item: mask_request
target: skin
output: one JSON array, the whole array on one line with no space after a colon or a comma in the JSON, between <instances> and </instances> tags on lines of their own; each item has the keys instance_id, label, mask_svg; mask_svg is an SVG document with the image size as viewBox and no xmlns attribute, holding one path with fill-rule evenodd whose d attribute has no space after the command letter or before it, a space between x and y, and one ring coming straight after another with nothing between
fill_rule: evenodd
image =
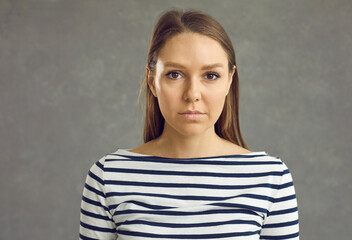
<instances>
[{"instance_id":1,"label":"skin","mask_svg":"<svg viewBox=\"0 0 352 240\"><path fill-rule=\"evenodd\" d=\"M157 98L162 115L165 119L165 124L163 132L160 137L130 151L150 155L176 158L199 157L248 153L250 151L219 137L215 132L214 126L222 111L226 95L227 95L231 85L232 77L236 70L235 66L230 73L228 67L228 59L226 53L218 42L206 36L196 33L186 32L174 36L167 41L161 50L159 54L156 66L156 71L152 73L147 67L148 81L148 85L155 97ZM188 110L197 110L203 113L202 117L197 120L191 120L180 114Z\"/></svg>"}]
</instances>

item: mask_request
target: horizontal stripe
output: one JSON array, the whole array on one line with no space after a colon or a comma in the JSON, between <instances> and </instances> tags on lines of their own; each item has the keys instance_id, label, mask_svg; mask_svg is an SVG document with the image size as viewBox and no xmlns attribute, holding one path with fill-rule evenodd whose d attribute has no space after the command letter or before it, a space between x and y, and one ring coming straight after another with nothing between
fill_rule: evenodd
<instances>
[{"instance_id":1,"label":"horizontal stripe","mask_svg":"<svg viewBox=\"0 0 352 240\"><path fill-rule=\"evenodd\" d=\"M229 203L212 203L208 205L216 206L232 208L241 208L248 209L259 212L266 213L267 211L266 209L253 206L243 204Z\"/></svg>"},{"instance_id":2,"label":"horizontal stripe","mask_svg":"<svg viewBox=\"0 0 352 240\"><path fill-rule=\"evenodd\" d=\"M98 161L97 160L96 164L100 169L104 171L104 167L103 164Z\"/></svg>"},{"instance_id":3,"label":"horizontal stripe","mask_svg":"<svg viewBox=\"0 0 352 240\"><path fill-rule=\"evenodd\" d=\"M261 239L276 240L276 239L281 240L286 239L295 238L299 236L299 234L297 231L296 233L284 235L270 236L261 236L260 240Z\"/></svg>"},{"instance_id":4,"label":"horizontal stripe","mask_svg":"<svg viewBox=\"0 0 352 240\"><path fill-rule=\"evenodd\" d=\"M90 170L88 173L89 176L98 182L102 185L104 185L104 181L99 177L92 172Z\"/></svg>"},{"instance_id":5,"label":"horizontal stripe","mask_svg":"<svg viewBox=\"0 0 352 240\"><path fill-rule=\"evenodd\" d=\"M284 209L284 210L273 211L269 212L269 215L278 215L290 213L299 211L298 210L297 207L293 207L295 208Z\"/></svg>"},{"instance_id":6,"label":"horizontal stripe","mask_svg":"<svg viewBox=\"0 0 352 240\"><path fill-rule=\"evenodd\" d=\"M213 196L185 195L178 195L160 194L152 193L132 192L109 192L105 195L108 197L121 196L144 196L160 198L175 199L181 200L208 201L222 201L234 198L239 198L241 197L253 199L268 200L266 201L275 202L274 198L267 196L255 194L242 194L234 196L222 197Z\"/></svg>"},{"instance_id":7,"label":"horizontal stripe","mask_svg":"<svg viewBox=\"0 0 352 240\"><path fill-rule=\"evenodd\" d=\"M84 196L82 196L82 200L87 203L91 204L95 206L100 207L107 211L109 211L107 207L103 205L98 201L95 201L88 198Z\"/></svg>"},{"instance_id":8,"label":"horizontal stripe","mask_svg":"<svg viewBox=\"0 0 352 240\"><path fill-rule=\"evenodd\" d=\"M204 215L219 214L239 214L237 213L260 216L258 214L253 211L248 210L244 209L217 209L200 211L196 211L192 212L188 211L181 211L173 210L175 211L161 210L157 211L149 210L139 210L130 209L126 210L119 210L115 211L114 216L125 214L144 214L157 215L178 216L195 216L199 215L200 216Z\"/></svg>"},{"instance_id":9,"label":"horizontal stripe","mask_svg":"<svg viewBox=\"0 0 352 240\"><path fill-rule=\"evenodd\" d=\"M268 211L265 209L261 208L243 204L229 203L224 203L220 202L222 203L215 203L205 204L211 206L216 206L232 208L241 208L248 209L259 212L265 213ZM124 201L125 205L126 203L130 203L147 208L153 210L163 210L175 208L173 207L148 204L142 202L136 201ZM117 207L115 206L114 206L115 208Z\"/></svg>"},{"instance_id":10,"label":"horizontal stripe","mask_svg":"<svg viewBox=\"0 0 352 240\"><path fill-rule=\"evenodd\" d=\"M293 220L295 221L285 222L273 224L266 224L262 227L265 228L277 228L290 226L298 224L298 220Z\"/></svg>"},{"instance_id":11,"label":"horizontal stripe","mask_svg":"<svg viewBox=\"0 0 352 240\"><path fill-rule=\"evenodd\" d=\"M87 224L81 221L80 220L80 225L85 228L92 230L101 232L114 233L116 232L116 229L107 228L99 227Z\"/></svg>"},{"instance_id":12,"label":"horizontal stripe","mask_svg":"<svg viewBox=\"0 0 352 240\"><path fill-rule=\"evenodd\" d=\"M243 166L250 165L281 165L281 162L277 161L229 161L215 160L211 161L197 160L186 160L188 161L183 160L183 161L178 159L176 160L168 159L166 163L165 160L164 160L153 158L141 158L139 157L123 156L127 158L125 159L117 159L113 158L104 160L107 162L132 161L130 160L137 162L148 162L173 164L188 165L245 165Z\"/></svg>"},{"instance_id":13,"label":"horizontal stripe","mask_svg":"<svg viewBox=\"0 0 352 240\"><path fill-rule=\"evenodd\" d=\"M264 172L254 173L225 173L203 172L196 172L174 171L152 170L137 169L117 168L105 168L106 173L107 172L126 173L143 174L154 175L185 176L195 176L216 177L223 177L227 178L231 177L236 178L251 178L267 176L282 176L283 173L279 171Z\"/></svg>"},{"instance_id":14,"label":"horizontal stripe","mask_svg":"<svg viewBox=\"0 0 352 240\"><path fill-rule=\"evenodd\" d=\"M251 194L244 194L236 196L224 197L201 196L188 196L178 195L156 194L147 193L131 192L126 192L124 193L114 192L112 193L108 193L107 195L108 197L121 196L127 196L131 197L136 196L144 196L160 198L172 199L181 200L205 201L223 201L231 199L243 197L244 198L263 200L271 202L275 201L271 198L266 196ZM113 204L108 206L109 210L114 209L120 204ZM161 205L159 209L163 209ZM146 206L148 205L143 205Z\"/></svg>"},{"instance_id":15,"label":"horizontal stripe","mask_svg":"<svg viewBox=\"0 0 352 240\"><path fill-rule=\"evenodd\" d=\"M81 213L84 215L94 218L108 221L112 221L112 222L114 221L107 216L103 216L98 214L92 213L88 211L86 211L83 209L81 209Z\"/></svg>"},{"instance_id":16,"label":"horizontal stripe","mask_svg":"<svg viewBox=\"0 0 352 240\"><path fill-rule=\"evenodd\" d=\"M85 240L99 240L99 239L87 237L81 234L79 234L80 239Z\"/></svg>"},{"instance_id":17,"label":"horizontal stripe","mask_svg":"<svg viewBox=\"0 0 352 240\"><path fill-rule=\"evenodd\" d=\"M134 231L118 230L118 234L126 235L131 236L135 236L153 238L160 238L181 239L215 239L232 237L245 236L249 236L256 235L260 232L259 231L247 232L237 232L229 233L209 234L176 234L178 235L170 234L154 234L139 232Z\"/></svg>"},{"instance_id":18,"label":"horizontal stripe","mask_svg":"<svg viewBox=\"0 0 352 240\"><path fill-rule=\"evenodd\" d=\"M279 185L279 189L282 189L287 188L293 186L293 182L292 181L284 184Z\"/></svg>"},{"instance_id":19,"label":"horizontal stripe","mask_svg":"<svg viewBox=\"0 0 352 240\"><path fill-rule=\"evenodd\" d=\"M294 199L296 199L296 194L292 194L292 195L287 196L275 199L274 201L275 203L282 202Z\"/></svg>"},{"instance_id":20,"label":"horizontal stripe","mask_svg":"<svg viewBox=\"0 0 352 240\"><path fill-rule=\"evenodd\" d=\"M173 158L157 156L146 155L140 154L136 154L132 152L128 151L128 152L132 154L113 153L106 155L109 156L109 155L116 156L132 157L141 158L147 158L147 159L151 158L167 160L173 159L182 160L189 160L208 159L228 158L230 159L243 158L253 158L263 156L269 156L266 154L254 154L250 155L238 154L226 155L216 156L202 157L198 157L192 158L194 157L188 158ZM121 148L121 151L126 151L124 150L123 150ZM121 152L120 151L119 149L117 152Z\"/></svg>"},{"instance_id":21,"label":"horizontal stripe","mask_svg":"<svg viewBox=\"0 0 352 240\"><path fill-rule=\"evenodd\" d=\"M93 192L102 197L105 197L105 194L102 192L92 187L86 183L85 184L85 188L92 192Z\"/></svg>"},{"instance_id":22,"label":"horizontal stripe","mask_svg":"<svg viewBox=\"0 0 352 240\"><path fill-rule=\"evenodd\" d=\"M132 221L126 221L125 220L124 225L132 225L137 224L153 226L171 228L192 228L205 227L209 227L227 225L237 224L244 225L242 224L250 225L261 226L258 222L254 221L246 220L236 220L224 221L214 222L194 223L187 223L189 224L183 223L171 223L157 222L153 222L142 220L134 220Z\"/></svg>"},{"instance_id":23,"label":"horizontal stripe","mask_svg":"<svg viewBox=\"0 0 352 240\"><path fill-rule=\"evenodd\" d=\"M149 204L143 202L132 200L129 201L124 201L124 204L129 203L130 203L140 206L151 209L151 210L166 209L170 209L175 207L165 206Z\"/></svg>"},{"instance_id":24,"label":"horizontal stripe","mask_svg":"<svg viewBox=\"0 0 352 240\"><path fill-rule=\"evenodd\" d=\"M169 183L147 182L125 181L119 180L106 180L104 181L106 185L120 185L137 186L150 187L171 188L194 188L215 189L227 189L232 190L239 189L260 188L269 188L276 189L280 187L280 185L274 184L265 183L249 185L226 185L206 184L202 184L180 183Z\"/></svg>"}]
</instances>

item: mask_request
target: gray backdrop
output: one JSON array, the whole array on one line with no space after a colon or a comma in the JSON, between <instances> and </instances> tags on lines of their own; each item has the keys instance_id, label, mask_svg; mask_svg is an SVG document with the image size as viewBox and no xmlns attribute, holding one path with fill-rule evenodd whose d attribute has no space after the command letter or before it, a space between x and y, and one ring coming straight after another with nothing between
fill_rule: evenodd
<instances>
[{"instance_id":1,"label":"gray backdrop","mask_svg":"<svg viewBox=\"0 0 352 240\"><path fill-rule=\"evenodd\" d=\"M0 0L0 161L0 239L78 239L80 201L85 177L91 165L101 157L120 148L132 148L140 145L143 126L143 102L137 102L139 86L144 73L148 46L153 26L162 11L172 6L204 10L218 20L227 31L233 42L237 56L240 85L240 118L243 135L252 151L264 151L281 158L288 166L293 176L299 204L301 239L323 240L338 239L351 239L348 227L352 226L351 198L352 194L351 167L352 120L351 42L352 2L348 0L321 0L307 1L303 0L179 1L152 0L148 1L56 0Z\"/></svg>"}]
</instances>

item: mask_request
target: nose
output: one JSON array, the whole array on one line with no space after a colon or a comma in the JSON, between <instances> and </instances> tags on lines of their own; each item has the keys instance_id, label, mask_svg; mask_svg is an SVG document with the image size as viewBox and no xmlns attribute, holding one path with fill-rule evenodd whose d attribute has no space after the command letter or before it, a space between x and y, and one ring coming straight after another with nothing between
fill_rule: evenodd
<instances>
[{"instance_id":1,"label":"nose","mask_svg":"<svg viewBox=\"0 0 352 240\"><path fill-rule=\"evenodd\" d=\"M184 93L184 100L191 102L199 101L201 98L201 92L199 84L200 84L198 80L194 78L193 79L189 79L186 81Z\"/></svg>"}]
</instances>

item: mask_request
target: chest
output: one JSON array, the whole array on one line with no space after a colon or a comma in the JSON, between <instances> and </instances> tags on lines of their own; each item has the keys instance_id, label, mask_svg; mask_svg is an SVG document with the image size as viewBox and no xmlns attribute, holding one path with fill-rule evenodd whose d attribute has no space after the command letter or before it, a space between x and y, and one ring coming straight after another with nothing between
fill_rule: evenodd
<instances>
[{"instance_id":1,"label":"chest","mask_svg":"<svg viewBox=\"0 0 352 240\"><path fill-rule=\"evenodd\" d=\"M201 166L197 169L178 166L171 170L160 166L156 167L144 166L144 168L130 168L105 174L108 206L115 222L120 239L131 237L173 238L194 239L203 239L216 238L233 239L237 238L244 239L259 239L259 235L267 209L270 203L271 185L272 180L270 176L256 176L246 168L237 167L236 170L222 167L206 166Z\"/></svg>"}]
</instances>

